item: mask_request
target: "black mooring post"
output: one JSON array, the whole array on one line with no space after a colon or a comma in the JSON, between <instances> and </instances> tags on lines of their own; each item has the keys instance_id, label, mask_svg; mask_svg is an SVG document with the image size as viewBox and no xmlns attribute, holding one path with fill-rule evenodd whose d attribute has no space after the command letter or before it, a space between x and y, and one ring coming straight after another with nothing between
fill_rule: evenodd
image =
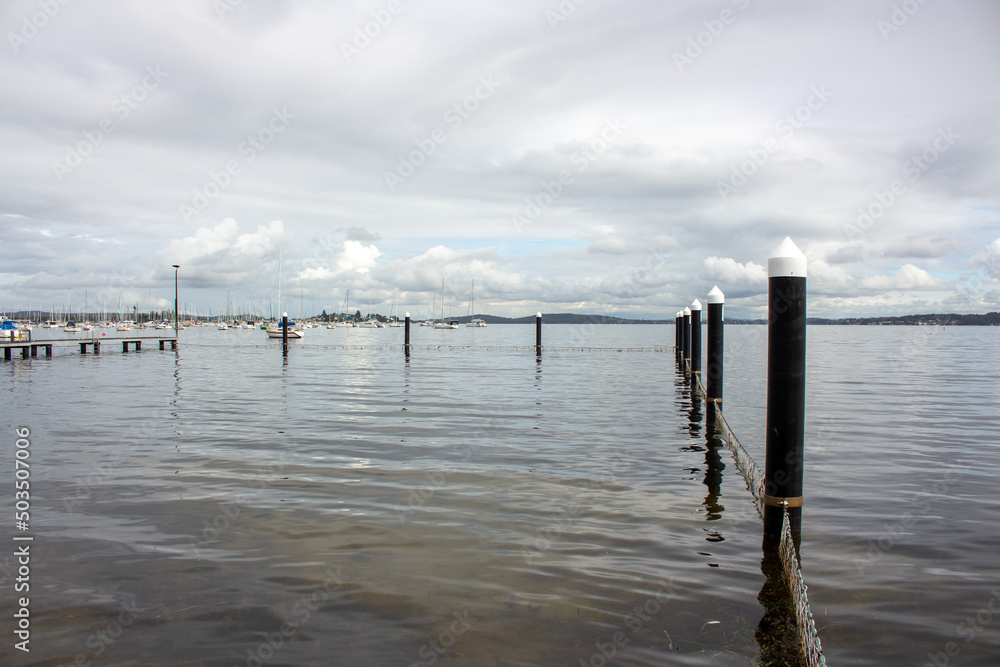
<instances>
[{"instance_id":1,"label":"black mooring post","mask_svg":"<svg viewBox=\"0 0 1000 667\"><path fill-rule=\"evenodd\" d=\"M716 285L709 293L707 299L708 307L706 369L705 375L706 381L706 393L710 408L721 407L723 396L724 340L723 328L724 318L724 294Z\"/></svg>"},{"instance_id":2,"label":"black mooring post","mask_svg":"<svg viewBox=\"0 0 1000 667\"><path fill-rule=\"evenodd\" d=\"M679 310L675 316L675 354L678 359L680 359L682 354L682 338L681 334L682 318L682 314Z\"/></svg>"},{"instance_id":3,"label":"black mooring post","mask_svg":"<svg viewBox=\"0 0 1000 667\"><path fill-rule=\"evenodd\" d=\"M411 320L410 313L405 313L404 334L404 348L405 356L409 358L410 352L410 330Z\"/></svg>"},{"instance_id":4,"label":"black mooring post","mask_svg":"<svg viewBox=\"0 0 1000 667\"><path fill-rule=\"evenodd\" d=\"M687 365L690 359L690 328L691 312L689 308L685 308L683 311L682 334L683 345L682 348L682 365L685 365L684 370L687 374Z\"/></svg>"},{"instance_id":5,"label":"black mooring post","mask_svg":"<svg viewBox=\"0 0 1000 667\"><path fill-rule=\"evenodd\" d=\"M788 509L792 533L797 536L801 529L801 516L803 501L803 478L806 336L806 286L807 260L790 238L786 237L768 260L768 332L764 530L765 540L780 537L784 509Z\"/></svg>"},{"instance_id":6,"label":"black mooring post","mask_svg":"<svg viewBox=\"0 0 1000 667\"><path fill-rule=\"evenodd\" d=\"M691 346L690 345L691 358L691 370L692 374L701 374L701 327L702 305L699 300L695 299L690 306Z\"/></svg>"},{"instance_id":7,"label":"black mooring post","mask_svg":"<svg viewBox=\"0 0 1000 667\"><path fill-rule=\"evenodd\" d=\"M288 334L287 327L288 321L287 312L282 313L282 339L283 355L287 355L288 349Z\"/></svg>"},{"instance_id":8,"label":"black mooring post","mask_svg":"<svg viewBox=\"0 0 1000 667\"><path fill-rule=\"evenodd\" d=\"M535 346L536 350L536 354L540 356L542 351L542 315L539 311L536 315L536 342Z\"/></svg>"}]
</instances>

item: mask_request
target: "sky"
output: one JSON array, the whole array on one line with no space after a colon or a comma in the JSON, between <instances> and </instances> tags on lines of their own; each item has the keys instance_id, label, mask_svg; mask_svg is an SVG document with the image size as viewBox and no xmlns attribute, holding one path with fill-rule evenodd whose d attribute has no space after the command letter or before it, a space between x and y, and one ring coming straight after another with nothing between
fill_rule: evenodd
<instances>
[{"instance_id":1,"label":"sky","mask_svg":"<svg viewBox=\"0 0 1000 667\"><path fill-rule=\"evenodd\" d=\"M0 299L3 309L160 308L172 307L175 263L183 311L205 315L227 310L299 314L339 311L350 289L350 310L411 312L417 319L439 314L443 280L446 315L466 315L474 281L475 312L507 316L570 312L667 319L717 284L726 295L728 317L766 317L767 256L789 235L808 257L808 311L817 317L1000 311L1000 5L993 0L856 0L798 3L758 0L513 0L483 4L453 0L243 1L3 0L0 11Z\"/></svg>"}]
</instances>

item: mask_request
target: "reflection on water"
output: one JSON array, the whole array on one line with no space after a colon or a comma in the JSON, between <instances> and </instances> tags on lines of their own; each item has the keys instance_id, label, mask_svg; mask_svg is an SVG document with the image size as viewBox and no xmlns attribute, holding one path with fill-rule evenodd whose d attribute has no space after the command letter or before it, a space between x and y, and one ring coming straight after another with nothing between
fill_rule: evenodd
<instances>
[{"instance_id":1,"label":"reflection on water","mask_svg":"<svg viewBox=\"0 0 1000 667\"><path fill-rule=\"evenodd\" d=\"M706 509L706 521L716 521L720 519L725 508L721 503L723 472L726 467L722 460L722 453L726 451L725 442L715 432L713 427L706 428L705 472L704 483L707 489L704 505ZM709 536L709 541L723 541L723 536L716 534Z\"/></svg>"},{"instance_id":2,"label":"reflection on water","mask_svg":"<svg viewBox=\"0 0 1000 667\"><path fill-rule=\"evenodd\" d=\"M761 614L754 596L762 581L753 553L756 527L734 525L706 551L705 443L701 425L689 430L692 394L663 383L674 360L670 351L604 355L546 350L543 360L529 352L421 349L346 350L300 340L283 359L279 347L241 347L237 342L258 332L194 330L177 352L72 356L1 367L9 382L4 404L36 433L37 548L32 605L38 649L28 658L1 647L4 663L181 664L233 665L420 664L512 665L601 664L659 665L750 664L756 653L752 630ZM714 495L750 505L743 485L724 488L719 482ZM520 327L487 330L509 347ZM314 342L353 332L312 330Z\"/></svg>"},{"instance_id":3,"label":"reflection on water","mask_svg":"<svg viewBox=\"0 0 1000 667\"><path fill-rule=\"evenodd\" d=\"M765 548L760 564L761 570L765 577L765 582L757 598L764 612L755 632L755 637L760 648L760 664L778 667L798 667L805 664L801 654L799 639L796 627L796 619L790 591L783 573L783 568L777 550L773 548Z\"/></svg>"},{"instance_id":4,"label":"reflection on water","mask_svg":"<svg viewBox=\"0 0 1000 667\"><path fill-rule=\"evenodd\" d=\"M543 362L531 350L531 326L445 331L497 349L428 349L433 332L416 327L409 361L398 347L371 350L328 347L393 335L395 330L312 330L282 358L279 346L260 346L259 331L188 330L178 351L81 355L70 352L0 365L6 422L32 427L32 654L0 642L0 663L39 664L372 665L660 665L755 664L782 649L784 621L772 612L771 564L761 561L760 522L744 484L714 436L709 409L677 370L673 352L559 352L558 347L654 348L673 336L668 327L548 327ZM920 665L951 641L960 642L962 665L994 665L1000 624L987 624L967 644L955 631L958 622L988 605L997 580L1000 397L993 368L1000 367L995 332L967 328L930 333L907 327L820 327L810 329L802 569L830 664ZM763 327L731 327L727 334L726 416L750 452L763 462ZM10 556L0 556L0 578L10 586ZM13 618L10 595L0 597L0 614Z\"/></svg>"}]
</instances>

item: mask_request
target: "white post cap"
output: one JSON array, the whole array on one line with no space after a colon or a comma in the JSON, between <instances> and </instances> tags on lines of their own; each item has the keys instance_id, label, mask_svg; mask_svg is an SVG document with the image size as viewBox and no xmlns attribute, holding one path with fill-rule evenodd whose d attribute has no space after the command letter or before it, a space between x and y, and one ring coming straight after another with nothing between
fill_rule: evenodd
<instances>
[{"instance_id":1,"label":"white post cap","mask_svg":"<svg viewBox=\"0 0 1000 667\"><path fill-rule=\"evenodd\" d=\"M409 318L410 317L410 313L408 312L406 312L405 315L406 318Z\"/></svg>"},{"instance_id":2,"label":"white post cap","mask_svg":"<svg viewBox=\"0 0 1000 667\"><path fill-rule=\"evenodd\" d=\"M683 316L683 311L679 311L676 313L676 317L682 318Z\"/></svg>"},{"instance_id":3,"label":"white post cap","mask_svg":"<svg viewBox=\"0 0 1000 667\"><path fill-rule=\"evenodd\" d=\"M690 316L691 314L691 309L686 307L683 312L683 315L686 316Z\"/></svg>"},{"instance_id":4,"label":"white post cap","mask_svg":"<svg viewBox=\"0 0 1000 667\"><path fill-rule=\"evenodd\" d=\"M541 312L537 312L539 313L536 313L536 318L540 318L542 317L542 313Z\"/></svg>"},{"instance_id":5,"label":"white post cap","mask_svg":"<svg viewBox=\"0 0 1000 667\"><path fill-rule=\"evenodd\" d=\"M700 301L696 299L691 303L690 308L693 311L698 310L698 311L702 310L702 305Z\"/></svg>"},{"instance_id":6,"label":"white post cap","mask_svg":"<svg viewBox=\"0 0 1000 667\"><path fill-rule=\"evenodd\" d=\"M288 317L287 312L283 312L282 316L284 317Z\"/></svg>"},{"instance_id":7,"label":"white post cap","mask_svg":"<svg viewBox=\"0 0 1000 667\"><path fill-rule=\"evenodd\" d=\"M768 258L768 277L807 277L807 258L789 237L785 238Z\"/></svg>"},{"instance_id":8,"label":"white post cap","mask_svg":"<svg viewBox=\"0 0 1000 667\"><path fill-rule=\"evenodd\" d=\"M721 304L725 302L725 297L723 293L718 286L714 286L712 290L708 293L707 302L710 304Z\"/></svg>"}]
</instances>

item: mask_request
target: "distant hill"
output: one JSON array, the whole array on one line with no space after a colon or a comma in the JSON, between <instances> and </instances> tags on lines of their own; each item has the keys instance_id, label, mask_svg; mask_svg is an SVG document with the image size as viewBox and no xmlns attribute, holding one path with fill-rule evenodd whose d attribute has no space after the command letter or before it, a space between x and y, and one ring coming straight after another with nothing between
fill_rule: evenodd
<instances>
[{"instance_id":1,"label":"distant hill","mask_svg":"<svg viewBox=\"0 0 1000 667\"><path fill-rule=\"evenodd\" d=\"M543 313L543 320L544 324L664 324L668 323L673 324L674 320L651 320L631 319L602 315L596 315L569 313ZM516 318L508 318L494 315L478 314L479 315L455 317L446 319L464 324L474 318L478 318L489 324L527 324L535 322L535 315Z\"/></svg>"},{"instance_id":2,"label":"distant hill","mask_svg":"<svg viewBox=\"0 0 1000 667\"><path fill-rule=\"evenodd\" d=\"M808 318L807 323L813 325L916 325L965 326L1000 326L1000 312L991 312L984 314L927 314L890 317L846 318L835 319L819 318ZM631 319L602 315L592 315L569 313L543 313L543 323L549 324L674 324L674 319L647 320L643 319ZM529 324L535 321L534 315L517 318L508 318L484 314L470 317L464 316L451 319L464 323L476 316L489 324ZM762 325L767 323L765 319L735 319L727 318L726 324L755 324Z\"/></svg>"},{"instance_id":3,"label":"distant hill","mask_svg":"<svg viewBox=\"0 0 1000 667\"><path fill-rule=\"evenodd\" d=\"M809 317L806 322L811 325L925 325L948 326L1000 326L1000 312L990 312L985 314L924 314L889 317L843 318L837 319L819 318ZM673 324L675 319L631 319L620 317L603 315L568 313L543 313L543 323L549 324ZM480 318L488 324L533 324L536 316L532 315L516 318L510 318L485 314L455 317L447 319L464 324L475 318ZM765 319L739 319L727 318L725 323L734 325L767 324ZM32 311L31 316L33 321L56 318L52 313ZM7 317L23 321L29 316L25 310L7 313ZM99 318L96 314L76 314L82 320ZM235 318L243 321L246 316L240 315ZM374 316L385 322L384 316ZM187 319L188 315L182 313L182 319ZM322 319L319 315L311 319Z\"/></svg>"},{"instance_id":4,"label":"distant hill","mask_svg":"<svg viewBox=\"0 0 1000 667\"><path fill-rule=\"evenodd\" d=\"M806 323L820 325L828 324L837 325L923 325L954 326L1000 326L1000 312L992 312L984 314L925 314L888 317L846 318L834 319L808 318Z\"/></svg>"}]
</instances>

